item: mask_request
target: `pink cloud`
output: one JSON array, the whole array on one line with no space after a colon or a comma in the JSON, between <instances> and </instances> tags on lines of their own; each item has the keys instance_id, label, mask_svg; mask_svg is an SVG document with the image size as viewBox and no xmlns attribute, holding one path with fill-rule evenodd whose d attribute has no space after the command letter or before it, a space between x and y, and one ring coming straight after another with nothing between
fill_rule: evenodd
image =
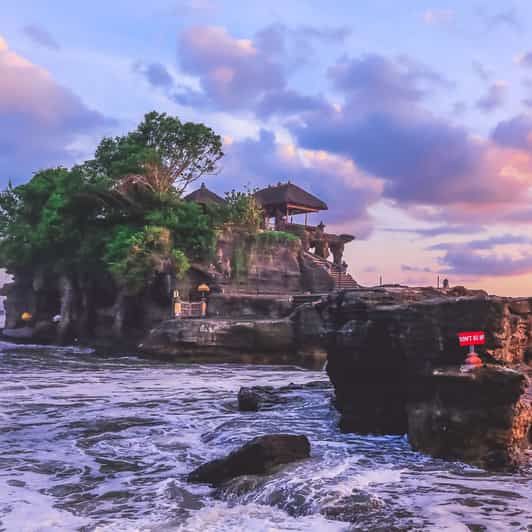
<instances>
[{"instance_id":1,"label":"pink cloud","mask_svg":"<svg viewBox=\"0 0 532 532\"><path fill-rule=\"evenodd\" d=\"M47 71L9 49L5 40L0 37L0 120L2 124L0 131L0 178L5 183L9 179L18 180L29 177L32 172L44 166L54 166L71 162L73 155L67 147L80 135L108 125L111 121L95 111L88 109L74 93L57 83Z\"/></svg>"}]
</instances>

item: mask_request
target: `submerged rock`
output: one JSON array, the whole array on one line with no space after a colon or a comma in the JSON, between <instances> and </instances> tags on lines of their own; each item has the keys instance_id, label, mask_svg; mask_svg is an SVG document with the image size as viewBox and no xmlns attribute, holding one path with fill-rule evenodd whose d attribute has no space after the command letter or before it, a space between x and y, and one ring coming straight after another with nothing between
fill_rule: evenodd
<instances>
[{"instance_id":1,"label":"submerged rock","mask_svg":"<svg viewBox=\"0 0 532 532\"><path fill-rule=\"evenodd\" d=\"M292 383L283 387L263 386L241 387L238 393L238 407L240 411L256 411L264 409L269 409L286 403L303 399L302 392L315 389L319 389L326 390L330 388L330 383L327 381L313 381L303 384L296 384Z\"/></svg>"},{"instance_id":2,"label":"submerged rock","mask_svg":"<svg viewBox=\"0 0 532 532\"><path fill-rule=\"evenodd\" d=\"M237 476L256 474L266 474L275 466L288 463L310 457L310 443L306 436L285 434L272 434L257 437L223 458L217 459L202 465L188 475L188 481L193 482L199 482L208 483L216 486Z\"/></svg>"},{"instance_id":3,"label":"submerged rock","mask_svg":"<svg viewBox=\"0 0 532 532\"><path fill-rule=\"evenodd\" d=\"M268 386L255 386L253 387L242 387L238 393L238 407L240 411L258 411L260 407L271 406L281 403L286 401L276 391L274 387Z\"/></svg>"}]
</instances>

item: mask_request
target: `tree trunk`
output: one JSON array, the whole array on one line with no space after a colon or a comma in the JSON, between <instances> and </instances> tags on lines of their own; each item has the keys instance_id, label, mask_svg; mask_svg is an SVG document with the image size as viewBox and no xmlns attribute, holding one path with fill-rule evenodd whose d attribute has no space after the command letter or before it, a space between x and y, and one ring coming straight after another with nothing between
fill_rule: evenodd
<instances>
[{"instance_id":1,"label":"tree trunk","mask_svg":"<svg viewBox=\"0 0 532 532\"><path fill-rule=\"evenodd\" d=\"M75 287L71 277L67 275L62 275L59 280L59 284L61 305L60 315L61 317L58 328L58 339L60 343L65 343L72 339L73 327L75 323L76 313L76 298Z\"/></svg>"},{"instance_id":2,"label":"tree trunk","mask_svg":"<svg viewBox=\"0 0 532 532\"><path fill-rule=\"evenodd\" d=\"M123 331L126 309L126 290L122 288L118 292L114 306L114 313L113 334L115 337L119 337L122 335Z\"/></svg>"},{"instance_id":3,"label":"tree trunk","mask_svg":"<svg viewBox=\"0 0 532 532\"><path fill-rule=\"evenodd\" d=\"M92 320L94 309L94 292L92 284L89 280L81 283L80 290L80 301L81 305L78 329L78 336L88 338L92 331Z\"/></svg>"}]
</instances>

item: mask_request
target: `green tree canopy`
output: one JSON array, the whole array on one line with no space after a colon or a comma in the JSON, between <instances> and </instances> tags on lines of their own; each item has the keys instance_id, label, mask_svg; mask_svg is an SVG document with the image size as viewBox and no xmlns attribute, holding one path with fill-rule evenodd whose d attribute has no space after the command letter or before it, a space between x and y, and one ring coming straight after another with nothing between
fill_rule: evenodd
<instances>
[{"instance_id":1,"label":"green tree canopy","mask_svg":"<svg viewBox=\"0 0 532 532\"><path fill-rule=\"evenodd\" d=\"M183 123L176 117L153 112L148 114L135 130L121 137L103 139L96 150L94 158L71 169L60 167L38 171L27 184L16 187L8 186L0 195L0 264L13 273L24 271L67 274L78 280L110 273L118 283L136 289L152 280L155 273L164 271L183 274L191 261L205 260L212 254L215 238L215 218L193 203L184 202L180 196L185 187L203 175L215 172L222 154L220 137L204 124Z\"/></svg>"},{"instance_id":2,"label":"green tree canopy","mask_svg":"<svg viewBox=\"0 0 532 532\"><path fill-rule=\"evenodd\" d=\"M223 157L221 137L206 125L189 122L183 123L177 118L153 111L145 115L144 119L135 130L124 136L103 139L96 150L94 159L86 163L85 170L92 180L97 181L104 179L132 181L130 175L137 176L136 184L144 184L155 192L170 192L172 189L180 195L192 183L207 174L217 173L218 161Z\"/></svg>"}]
</instances>

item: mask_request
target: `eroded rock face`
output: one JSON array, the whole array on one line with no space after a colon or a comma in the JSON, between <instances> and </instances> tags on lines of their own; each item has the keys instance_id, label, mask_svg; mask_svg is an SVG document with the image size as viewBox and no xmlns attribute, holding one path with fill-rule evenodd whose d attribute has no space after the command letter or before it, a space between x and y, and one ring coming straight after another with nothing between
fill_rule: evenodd
<instances>
[{"instance_id":1,"label":"eroded rock face","mask_svg":"<svg viewBox=\"0 0 532 532\"><path fill-rule=\"evenodd\" d=\"M520 448L528 444L527 434L530 426L530 401L525 398L522 372L512 377L493 369L477 378L458 380L433 374L436 369L442 367L457 369L464 361L466 349L458 347L457 332L465 330L485 330L487 343L479 351L484 361L514 367L530 359L532 329L531 324L532 298L517 300L495 297L479 292L395 288L386 290L357 291L341 294L322 304L321 315L327 329L328 373L336 391L336 405L341 413L341 428L346 431L369 433L408 433L415 447L431 454L465 460L488 468L516 464ZM489 432L490 436L482 439L483 432ZM477 400L478 393L487 397Z\"/></svg>"},{"instance_id":2,"label":"eroded rock face","mask_svg":"<svg viewBox=\"0 0 532 532\"><path fill-rule=\"evenodd\" d=\"M269 320L252 320L196 319L194 320L169 320L164 322L151 332L139 347L144 352L159 355L192 357L197 356L213 356L220 360L242 356L259 357L263 355L274 355L281 360L285 357L295 356L296 346L293 327L289 319Z\"/></svg>"},{"instance_id":3,"label":"eroded rock face","mask_svg":"<svg viewBox=\"0 0 532 532\"><path fill-rule=\"evenodd\" d=\"M215 294L209 297L207 310L208 316L214 318L239 319L245 318L258 319L277 319L287 317L293 309L293 304L289 296L281 296L245 294Z\"/></svg>"},{"instance_id":4,"label":"eroded rock face","mask_svg":"<svg viewBox=\"0 0 532 532\"><path fill-rule=\"evenodd\" d=\"M466 373L450 370L436 371L412 392L407 405L409 441L414 448L437 457L460 459L485 468L497 469L515 466L519 463L523 448L527 445L532 413L529 402L524 394L528 386L528 379L523 373L500 367L485 367Z\"/></svg>"},{"instance_id":5,"label":"eroded rock face","mask_svg":"<svg viewBox=\"0 0 532 532\"><path fill-rule=\"evenodd\" d=\"M283 434L274 434L257 437L223 458L217 459L202 465L190 473L187 479L191 482L202 482L217 486L224 482L241 475L267 474L273 467L310 457L310 443L306 436Z\"/></svg>"}]
</instances>

